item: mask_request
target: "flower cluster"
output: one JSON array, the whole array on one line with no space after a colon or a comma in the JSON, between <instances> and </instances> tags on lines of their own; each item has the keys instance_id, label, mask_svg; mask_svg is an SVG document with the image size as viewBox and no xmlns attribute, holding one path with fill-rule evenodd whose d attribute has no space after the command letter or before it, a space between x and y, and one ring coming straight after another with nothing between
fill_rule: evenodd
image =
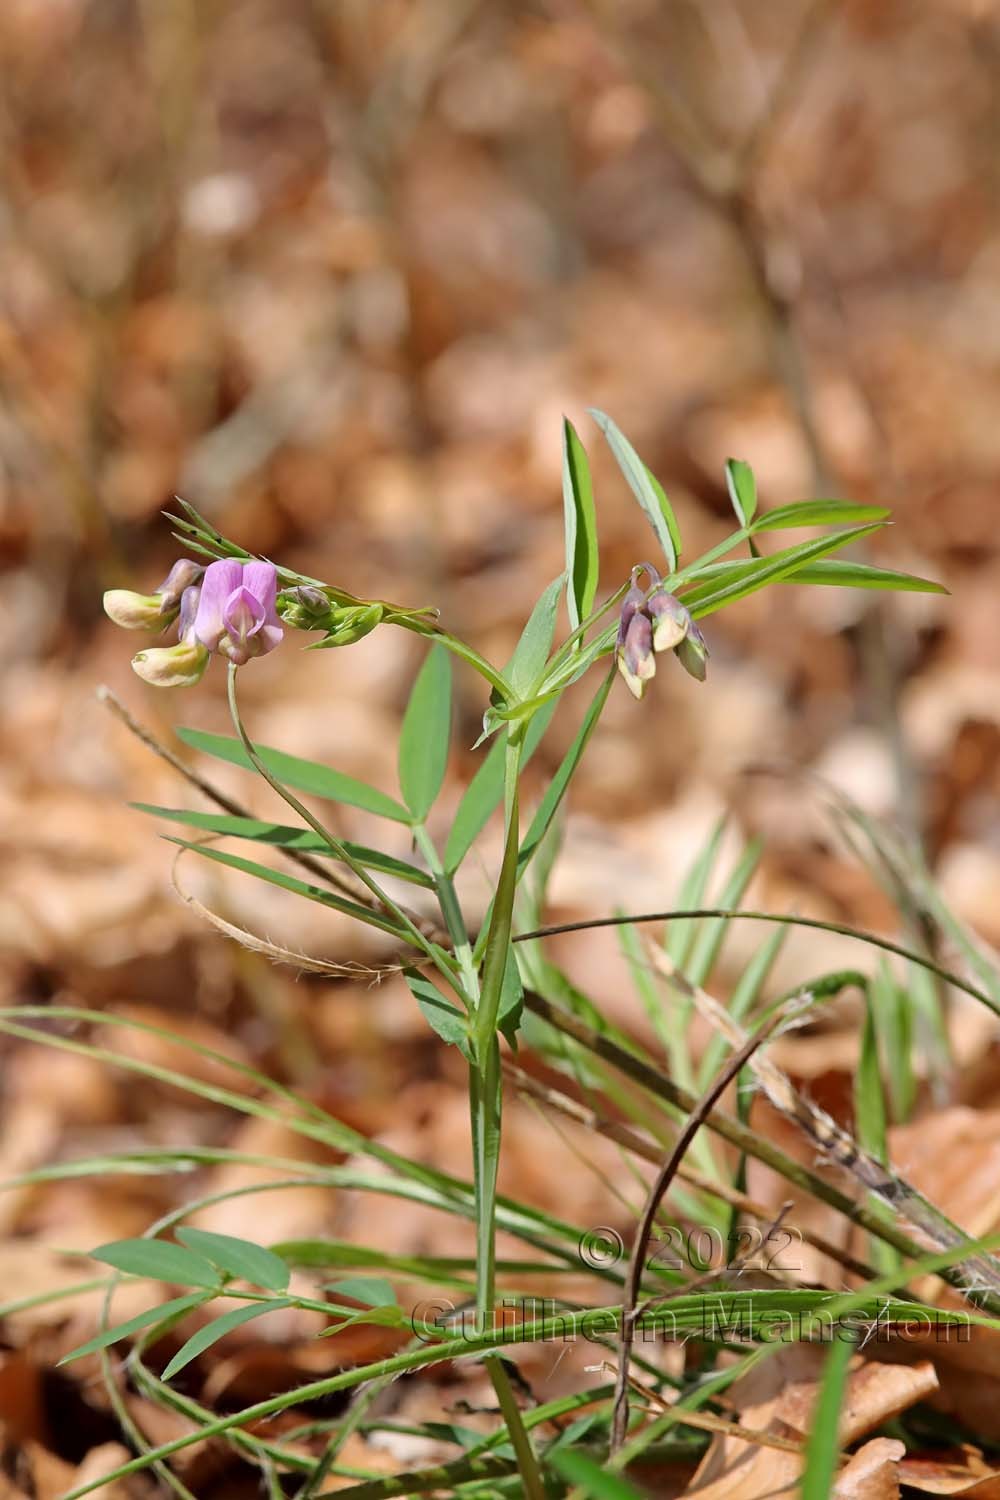
<instances>
[{"instance_id":1,"label":"flower cluster","mask_svg":"<svg viewBox=\"0 0 1000 1500\"><path fill-rule=\"evenodd\" d=\"M681 601L667 592L657 571L647 563L632 569L631 585L622 605L615 655L618 668L630 691L638 700L656 671L655 653L672 649L687 672L700 681L705 681L708 649L704 636ZM653 588L645 591L637 586L637 577L643 571L653 579Z\"/></svg>"},{"instance_id":2,"label":"flower cluster","mask_svg":"<svg viewBox=\"0 0 1000 1500\"><path fill-rule=\"evenodd\" d=\"M158 589L148 596L117 589L104 594L104 610L115 623L129 629L161 630L178 621L178 645L141 650L132 660L133 670L146 681L157 686L188 686L199 682L213 653L239 666L276 648L284 635L277 613L277 572L272 563L223 558L205 568L185 558L176 563Z\"/></svg>"}]
</instances>

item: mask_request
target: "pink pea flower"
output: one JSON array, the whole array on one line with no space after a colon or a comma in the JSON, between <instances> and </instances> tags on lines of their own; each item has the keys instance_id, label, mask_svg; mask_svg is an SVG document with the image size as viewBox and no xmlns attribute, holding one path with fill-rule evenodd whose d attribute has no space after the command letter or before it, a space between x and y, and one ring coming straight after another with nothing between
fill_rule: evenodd
<instances>
[{"instance_id":1,"label":"pink pea flower","mask_svg":"<svg viewBox=\"0 0 1000 1500\"><path fill-rule=\"evenodd\" d=\"M209 651L223 655L236 665L243 665L253 657L268 653L280 643L284 633L276 612L277 574L273 564L262 561L240 562L234 559L221 559L212 563L204 573L193 628L194 638Z\"/></svg>"}]
</instances>

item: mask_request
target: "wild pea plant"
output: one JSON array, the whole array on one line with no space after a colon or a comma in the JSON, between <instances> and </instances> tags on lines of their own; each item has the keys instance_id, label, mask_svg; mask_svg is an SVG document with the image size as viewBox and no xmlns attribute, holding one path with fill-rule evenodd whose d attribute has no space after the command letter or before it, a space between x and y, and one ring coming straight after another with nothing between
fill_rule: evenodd
<instances>
[{"instance_id":1,"label":"wild pea plant","mask_svg":"<svg viewBox=\"0 0 1000 1500\"><path fill-rule=\"evenodd\" d=\"M889 513L881 507L818 499L759 512L754 476L746 463L729 460L725 474L738 528L701 557L682 565L679 526L663 489L610 417L592 413L652 530L663 559L640 563L598 604L598 530L587 452L570 422L562 434L566 570L541 593L509 662L496 666L449 632L434 611L356 598L344 589L250 556L184 502L173 520L187 552L152 595L109 592L105 610L118 625L154 633L177 626L177 643L142 649L132 661L138 675L157 686L194 686L217 657L226 669L234 738L180 730L187 745L258 773L296 815L292 825L265 823L240 814L146 807L149 813L201 831L278 848L314 878L306 880L209 844L178 838L179 847L283 888L392 935L416 1003L440 1039L459 1048L468 1066L473 1189L339 1132L338 1143L376 1156L411 1183L408 1192L474 1218L476 1229L475 1318L456 1339L447 1323L407 1324L386 1281L364 1277L335 1284L330 1302L288 1296L289 1263L325 1264L293 1246L270 1249L193 1229L101 1247L94 1258L126 1274L155 1277L192 1290L167 1304L105 1331L70 1357L143 1333L148 1341L215 1296L237 1296L241 1305L195 1332L157 1381L139 1360L143 1380L157 1390L227 1331L278 1306L318 1306L340 1326L361 1317L418 1332L416 1346L367 1370L347 1372L227 1419L190 1411L205 1432L227 1432L297 1402L466 1352L484 1356L504 1419L494 1447L484 1446L480 1472L467 1457L439 1485L507 1475L528 1495L541 1496L545 1484L529 1431L550 1415L545 1407L521 1413L497 1350L511 1338L495 1320L497 1223L561 1265L573 1265L579 1230L520 1205L497 1201L497 1175L502 1145L502 1038L512 1047L530 1011L533 1045L558 1040L552 1053L634 1115L654 1141L667 1142L676 1119L690 1116L732 1036L722 1034L699 1069L685 1050L684 1018L695 1005L754 864L752 850L733 872L715 912L704 908L704 891L718 844L690 874L681 898L692 917L672 930L662 961L677 980L678 1013L666 1020L633 926L621 927L624 950L671 1062L669 1077L639 1055L547 961L530 929L539 929L557 814L617 678L640 700L658 671L680 668L705 682L710 650L699 622L771 583L940 591L937 584L833 555L880 530ZM294 633L314 634L308 649L346 648L376 628L400 627L425 638L429 649L410 696L398 743L399 799L322 765L255 744L238 707L240 674L261 654L290 649ZM452 656L482 678L484 756L442 840L432 818L445 775L451 726ZM902 1256L928 1248L889 1222L883 1207L855 1205L751 1133L745 1123L711 1115L706 1122L743 1152L763 1157L865 1226L888 1256L881 1265L903 1285ZM521 813L521 776L565 691L589 674L599 679L577 735L530 818ZM414 861L339 839L295 793L297 789L405 825L412 834ZM502 805L503 854L486 916L476 931L456 893L455 876ZM707 1148L692 1201L724 1225L741 1199ZM769 940L732 1000L733 1025L753 1007L781 941ZM551 1444L542 1468L587 1487L586 1456L565 1460ZM822 527L833 530L764 554L758 544L778 531ZM304 1483L303 1495L315 1493L344 1442L340 1431ZM184 1441L148 1451L118 1473L162 1461ZM927 1233L946 1269L960 1259L953 1241ZM432 915L394 894L402 884L437 903ZM604 1334L622 1328L623 1308L590 1309L607 1315ZM357 1495L412 1492L373 1482ZM623 1081L646 1092L641 1107L623 1093ZM544 1317L516 1340L546 1336ZM673 1296L670 1317L685 1317L685 1298ZM893 994L893 978L880 970L880 994ZM597 1273L620 1286L623 1274L611 1266ZM562 599L569 629L556 644ZM924 975L943 971L909 954ZM870 1176L861 1180L876 1196L889 1197ZM268 1444L240 1435L257 1455ZM877 1154L877 1124L864 1144Z\"/></svg>"}]
</instances>

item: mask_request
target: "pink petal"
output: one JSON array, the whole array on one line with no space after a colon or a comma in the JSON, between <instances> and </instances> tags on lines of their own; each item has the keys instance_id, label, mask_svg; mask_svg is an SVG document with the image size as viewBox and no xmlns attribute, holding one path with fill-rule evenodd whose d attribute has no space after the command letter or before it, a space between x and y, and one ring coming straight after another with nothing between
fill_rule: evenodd
<instances>
[{"instance_id":1,"label":"pink petal","mask_svg":"<svg viewBox=\"0 0 1000 1500\"><path fill-rule=\"evenodd\" d=\"M257 649L256 654L263 655L276 648L280 643L284 634L283 627L277 623L265 622L255 639Z\"/></svg>"},{"instance_id":2,"label":"pink petal","mask_svg":"<svg viewBox=\"0 0 1000 1500\"><path fill-rule=\"evenodd\" d=\"M235 589L226 600L223 610L223 620L226 632L232 639L243 641L257 632L265 622L265 610L258 598L246 587L241 586Z\"/></svg>"},{"instance_id":3,"label":"pink petal","mask_svg":"<svg viewBox=\"0 0 1000 1500\"><path fill-rule=\"evenodd\" d=\"M256 597L264 609L265 617L270 624L276 622L277 573L273 564L265 561L251 561L243 566L243 587Z\"/></svg>"},{"instance_id":4,"label":"pink petal","mask_svg":"<svg viewBox=\"0 0 1000 1500\"><path fill-rule=\"evenodd\" d=\"M216 650L226 629L224 614L226 604L231 595L242 586L243 567L236 559L219 559L211 564L206 570L203 578L197 614L194 623L194 636L210 650Z\"/></svg>"}]
</instances>

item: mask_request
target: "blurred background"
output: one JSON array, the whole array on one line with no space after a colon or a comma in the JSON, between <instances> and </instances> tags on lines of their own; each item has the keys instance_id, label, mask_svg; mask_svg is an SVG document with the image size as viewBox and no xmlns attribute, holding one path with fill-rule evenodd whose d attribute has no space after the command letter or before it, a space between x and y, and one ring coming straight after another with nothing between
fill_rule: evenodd
<instances>
[{"instance_id":1,"label":"blurred background","mask_svg":"<svg viewBox=\"0 0 1000 1500\"><path fill-rule=\"evenodd\" d=\"M731 454L754 465L764 506L825 495L891 504L896 524L873 542L868 559L941 579L952 597L773 588L711 619L708 685L664 665L641 706L617 689L577 781L551 901L557 917L666 906L713 825L729 811L729 838L765 841L749 902L892 931L896 919L876 883L834 839L812 772L923 840L947 897L985 940L1000 941L1000 563L1000 401L999 12L991 0L670 0L6 0L1 15L3 182L0 210L0 405L2 989L5 1004L80 1004L169 1026L308 1089L346 1120L465 1175L468 1169L461 1075L400 984L301 982L208 930L171 890L171 851L126 800L201 805L94 698L103 681L159 736L176 723L226 730L221 669L195 690L157 694L129 671L134 643L101 616L104 587L154 587L179 551L161 514L178 492L241 544L360 594L438 606L447 627L503 661L538 593L562 567L561 414L577 422L595 467L605 593L654 543L584 409L610 411L667 488L691 559L733 528L722 465ZM197 1141L276 1151L275 1131L79 1058L9 1042L1 1173L132 1142ZM395 733L422 647L387 627L350 649L303 656L294 640L244 674L245 710L254 736L395 790ZM69 1274L38 1243L85 1246L142 1229L177 1193L168 1178L28 1188L0 1199L0 1258L29 1288ZM371 962L372 939L256 883L181 866L183 885L231 922L321 957ZM528 1108L511 1110L510 1185L576 1218L600 1223L605 1193ZM251 1234L266 1212L273 1238L329 1227L331 1207L306 1191L232 1203L214 1226ZM642 1027L611 937L586 935L560 952L619 1021ZM478 679L458 673L455 747L440 828L480 757L471 750L484 706ZM446 1248L461 1228L368 1205L365 1237ZM535 796L572 736L587 692L561 710L528 776ZM789 941L779 977L790 982L845 951L817 936ZM215 781L274 814L248 777L216 765ZM491 871L489 842L466 896L481 909ZM851 1066L851 1027L817 1069ZM115 1043L157 1058L168 1044L137 1033ZM362 815L345 810L339 827L374 842ZM733 932L733 964L759 938Z\"/></svg>"}]
</instances>

